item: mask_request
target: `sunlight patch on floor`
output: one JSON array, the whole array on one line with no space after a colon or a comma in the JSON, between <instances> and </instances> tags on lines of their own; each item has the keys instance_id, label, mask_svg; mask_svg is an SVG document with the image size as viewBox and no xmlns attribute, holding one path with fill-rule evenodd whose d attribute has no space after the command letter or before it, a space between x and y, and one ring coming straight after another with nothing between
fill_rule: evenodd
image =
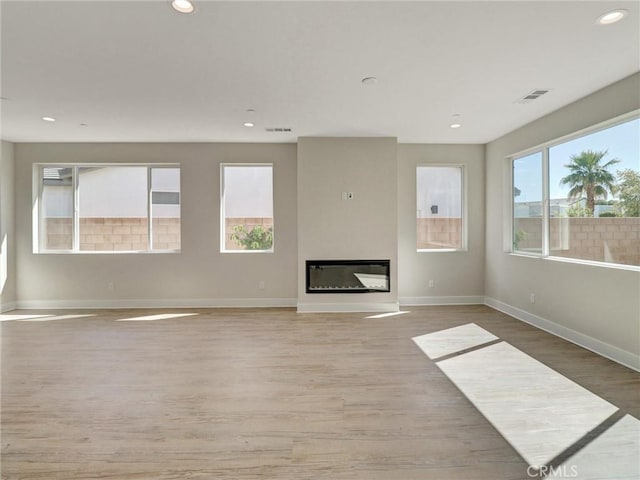
<instances>
[{"instance_id":1,"label":"sunlight patch on floor","mask_svg":"<svg viewBox=\"0 0 640 480\"><path fill-rule=\"evenodd\" d=\"M128 321L151 321L164 320L183 317L192 316L198 315L198 313L169 313L165 314L160 314L128 318L116 320L121 322Z\"/></svg>"},{"instance_id":2,"label":"sunlight patch on floor","mask_svg":"<svg viewBox=\"0 0 640 480\"><path fill-rule=\"evenodd\" d=\"M486 418L531 466L542 466L548 463L617 411L616 407L512 346L504 341L490 346L438 362L438 366Z\"/></svg>"},{"instance_id":3,"label":"sunlight patch on floor","mask_svg":"<svg viewBox=\"0 0 640 480\"><path fill-rule=\"evenodd\" d=\"M66 315L58 315L41 317L31 318L17 319L17 321L24 322L36 322L53 321L74 319L78 318L95 317L97 314L68 314Z\"/></svg>"},{"instance_id":4,"label":"sunlight patch on floor","mask_svg":"<svg viewBox=\"0 0 640 480\"><path fill-rule=\"evenodd\" d=\"M621 480L635 480L640 479L640 421L630 415L626 415L606 431L552 472L545 478L550 479L568 478L570 473L575 473L574 477L584 480L612 479Z\"/></svg>"},{"instance_id":5,"label":"sunlight patch on floor","mask_svg":"<svg viewBox=\"0 0 640 480\"><path fill-rule=\"evenodd\" d=\"M637 479L640 467L640 422L629 414L592 440L555 470L550 465L553 460L583 442L589 433L620 410L615 406L504 341L495 343L499 338L475 324L468 324L412 338L416 344L442 371L532 468L539 469L549 479L569 472L577 478L591 479L604 478ZM471 351L464 351L473 347L480 347Z\"/></svg>"},{"instance_id":6,"label":"sunlight patch on floor","mask_svg":"<svg viewBox=\"0 0 640 480\"><path fill-rule=\"evenodd\" d=\"M43 319L47 317L52 317L53 315L46 315L23 314L0 314L0 322L9 321L25 321L31 319Z\"/></svg>"},{"instance_id":7,"label":"sunlight patch on floor","mask_svg":"<svg viewBox=\"0 0 640 480\"><path fill-rule=\"evenodd\" d=\"M438 358L493 341L498 340L497 337L474 323L470 323L456 327L427 334L412 338L416 344L429 358L434 359Z\"/></svg>"},{"instance_id":8,"label":"sunlight patch on floor","mask_svg":"<svg viewBox=\"0 0 640 480\"><path fill-rule=\"evenodd\" d=\"M368 316L364 318L371 319L383 318L401 315L408 313L410 313L410 311L399 311L395 312L390 312L379 314Z\"/></svg>"}]
</instances>

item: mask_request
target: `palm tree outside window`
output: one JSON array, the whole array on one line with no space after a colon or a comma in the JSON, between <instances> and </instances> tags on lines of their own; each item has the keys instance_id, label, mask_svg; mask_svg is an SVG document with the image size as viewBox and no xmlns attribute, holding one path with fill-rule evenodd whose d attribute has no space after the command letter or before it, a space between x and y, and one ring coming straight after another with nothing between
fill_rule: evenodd
<instances>
[{"instance_id":1,"label":"palm tree outside window","mask_svg":"<svg viewBox=\"0 0 640 480\"><path fill-rule=\"evenodd\" d=\"M634 112L562 140L552 140L518 156L512 157L512 251L529 255L559 257L575 260L640 267L640 135L640 116Z\"/></svg>"},{"instance_id":2,"label":"palm tree outside window","mask_svg":"<svg viewBox=\"0 0 640 480\"><path fill-rule=\"evenodd\" d=\"M560 180L561 185L567 185L571 188L568 193L568 199L582 198L583 194L586 199L586 210L590 217L594 217L595 204L596 200L601 199L607 200L609 194L613 195L615 188L615 175L611 172L612 167L621 161L617 159L612 159L603 163L604 159L608 154L607 150L600 151L586 150L570 157L571 162L564 166L571 172Z\"/></svg>"}]
</instances>

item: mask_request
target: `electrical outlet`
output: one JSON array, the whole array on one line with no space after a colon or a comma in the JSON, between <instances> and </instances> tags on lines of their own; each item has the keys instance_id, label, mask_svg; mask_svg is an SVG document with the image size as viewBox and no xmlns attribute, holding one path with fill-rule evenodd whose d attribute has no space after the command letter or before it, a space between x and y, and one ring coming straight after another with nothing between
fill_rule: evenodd
<instances>
[{"instance_id":1,"label":"electrical outlet","mask_svg":"<svg viewBox=\"0 0 640 480\"><path fill-rule=\"evenodd\" d=\"M530 303L534 304L535 302L535 295L534 293L530 293Z\"/></svg>"},{"instance_id":2,"label":"electrical outlet","mask_svg":"<svg viewBox=\"0 0 640 480\"><path fill-rule=\"evenodd\" d=\"M264 290L265 288L265 281L263 280L262 279L259 283L259 288L260 290Z\"/></svg>"},{"instance_id":3,"label":"electrical outlet","mask_svg":"<svg viewBox=\"0 0 640 480\"><path fill-rule=\"evenodd\" d=\"M108 282L107 286L110 291L111 291L115 290L115 285L113 281L109 281L111 282Z\"/></svg>"},{"instance_id":4,"label":"electrical outlet","mask_svg":"<svg viewBox=\"0 0 640 480\"><path fill-rule=\"evenodd\" d=\"M429 280L428 283L428 287L430 288L434 288L435 286L435 281L433 280Z\"/></svg>"}]
</instances>

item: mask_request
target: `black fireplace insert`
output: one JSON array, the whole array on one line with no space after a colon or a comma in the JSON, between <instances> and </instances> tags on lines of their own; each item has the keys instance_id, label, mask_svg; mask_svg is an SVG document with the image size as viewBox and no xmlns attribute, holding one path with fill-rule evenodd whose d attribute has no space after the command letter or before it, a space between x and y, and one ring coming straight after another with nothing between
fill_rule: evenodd
<instances>
[{"instance_id":1,"label":"black fireplace insert","mask_svg":"<svg viewBox=\"0 0 640 480\"><path fill-rule=\"evenodd\" d=\"M390 260L306 260L306 293L353 293L390 292Z\"/></svg>"}]
</instances>

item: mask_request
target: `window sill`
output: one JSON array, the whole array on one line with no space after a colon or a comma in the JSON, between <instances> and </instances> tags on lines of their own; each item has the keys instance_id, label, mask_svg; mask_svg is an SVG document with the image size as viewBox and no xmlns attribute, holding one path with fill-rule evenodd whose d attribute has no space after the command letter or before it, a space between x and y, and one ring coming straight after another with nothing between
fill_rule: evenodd
<instances>
[{"instance_id":1,"label":"window sill","mask_svg":"<svg viewBox=\"0 0 640 480\"><path fill-rule=\"evenodd\" d=\"M541 253L534 252L512 251L511 252L507 252L509 255L518 257L531 258L535 258L540 259L544 258Z\"/></svg>"},{"instance_id":2,"label":"window sill","mask_svg":"<svg viewBox=\"0 0 640 480\"><path fill-rule=\"evenodd\" d=\"M561 263L576 264L595 267L640 272L640 266L620 264L601 262L579 259L568 258L552 256L547 256L545 257L540 254L529 254L521 252L508 252L508 255L516 257L529 258Z\"/></svg>"},{"instance_id":3,"label":"window sill","mask_svg":"<svg viewBox=\"0 0 640 480\"><path fill-rule=\"evenodd\" d=\"M543 258L546 260L555 262L577 264L615 269L619 270L638 271L640 272L640 266L620 264L585 260L560 257L551 256Z\"/></svg>"},{"instance_id":4,"label":"window sill","mask_svg":"<svg viewBox=\"0 0 640 480\"><path fill-rule=\"evenodd\" d=\"M417 253L449 253L462 252L466 252L469 250L465 249L446 248L442 248L440 249L416 249Z\"/></svg>"},{"instance_id":5,"label":"window sill","mask_svg":"<svg viewBox=\"0 0 640 480\"><path fill-rule=\"evenodd\" d=\"M181 250L163 250L141 251L80 251L62 250L57 251L34 251L33 254L38 255L100 255L104 254L109 255L117 255L121 254L125 255L138 254L144 255L149 254L177 254L181 253Z\"/></svg>"},{"instance_id":6,"label":"window sill","mask_svg":"<svg viewBox=\"0 0 640 480\"><path fill-rule=\"evenodd\" d=\"M220 253L225 254L242 254L263 253L274 253L274 252L273 248L269 250L221 250Z\"/></svg>"}]
</instances>

